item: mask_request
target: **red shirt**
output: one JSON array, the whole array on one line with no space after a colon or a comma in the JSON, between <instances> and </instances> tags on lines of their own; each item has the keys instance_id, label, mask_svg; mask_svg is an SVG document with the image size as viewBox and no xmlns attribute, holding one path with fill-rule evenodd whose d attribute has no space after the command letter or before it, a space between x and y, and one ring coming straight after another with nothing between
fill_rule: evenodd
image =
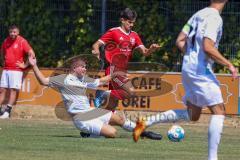
<instances>
[{"instance_id":1,"label":"red shirt","mask_svg":"<svg viewBox=\"0 0 240 160\"><path fill-rule=\"evenodd\" d=\"M24 70L16 66L16 62L18 61L23 62L24 58L25 55L31 50L31 46L28 44L27 40L20 36L16 36L18 37L14 40L13 40L9 37L6 38L3 43L2 46L4 57L4 69L9 70L16 70L21 71Z\"/></svg>"},{"instance_id":2,"label":"red shirt","mask_svg":"<svg viewBox=\"0 0 240 160\"><path fill-rule=\"evenodd\" d=\"M112 63L112 59L113 55L119 53L124 53L128 58L128 62L131 57L132 57L132 53L133 49L134 49L141 46L143 44L139 36L136 32L132 31L131 31L128 33L124 32L121 28L122 27L118 27L108 30L104 35L103 34L99 40L101 42L104 44L105 44L105 55L108 62Z\"/></svg>"}]
</instances>

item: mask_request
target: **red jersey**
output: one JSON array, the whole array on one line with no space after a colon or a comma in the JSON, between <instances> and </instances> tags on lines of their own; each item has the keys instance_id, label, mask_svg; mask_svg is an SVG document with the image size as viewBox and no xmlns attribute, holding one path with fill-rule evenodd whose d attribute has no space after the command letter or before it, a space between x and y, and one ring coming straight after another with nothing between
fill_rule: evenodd
<instances>
[{"instance_id":1,"label":"red jersey","mask_svg":"<svg viewBox=\"0 0 240 160\"><path fill-rule=\"evenodd\" d=\"M133 49L134 49L141 46L143 44L139 36L136 32L132 31L131 31L128 33L124 32L121 28L122 27L118 27L108 30L104 35L103 34L99 40L101 42L104 44L105 44L105 56L108 62L112 63L112 58L114 54L120 53L124 53L128 58L128 60L132 57L132 53Z\"/></svg>"},{"instance_id":2,"label":"red jersey","mask_svg":"<svg viewBox=\"0 0 240 160\"><path fill-rule=\"evenodd\" d=\"M4 69L9 70L16 70L21 71L24 70L16 66L16 62L18 61L23 63L24 57L31 49L31 47L27 41L27 40L20 36L16 36L18 37L14 40L13 40L9 37L7 37L4 41L2 45L2 48L4 56Z\"/></svg>"}]
</instances>

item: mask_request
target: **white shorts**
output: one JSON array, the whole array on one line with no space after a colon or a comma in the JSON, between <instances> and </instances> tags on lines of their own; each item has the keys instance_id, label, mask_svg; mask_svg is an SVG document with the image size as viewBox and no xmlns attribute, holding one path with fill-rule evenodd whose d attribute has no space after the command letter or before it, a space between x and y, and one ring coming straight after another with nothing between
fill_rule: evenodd
<instances>
[{"instance_id":1,"label":"white shorts","mask_svg":"<svg viewBox=\"0 0 240 160\"><path fill-rule=\"evenodd\" d=\"M86 133L88 133L99 136L102 128L104 124L108 124L112 115L112 112L110 111L105 110L103 114L92 114L89 116L89 114L87 112L81 113L76 114L73 118L73 122L76 128L77 128L82 131ZM95 113L99 111L97 110L103 110L98 108L99 109L94 109L89 112L89 113L92 112L92 113L95 112ZM87 116L88 117L90 118L88 119L86 119ZM85 117L85 119L87 120L84 120L84 116Z\"/></svg>"},{"instance_id":2,"label":"white shorts","mask_svg":"<svg viewBox=\"0 0 240 160\"><path fill-rule=\"evenodd\" d=\"M0 87L4 88L8 88L21 89L22 82L23 72L21 71L5 70L3 70L2 73L0 85Z\"/></svg>"},{"instance_id":3,"label":"white shorts","mask_svg":"<svg viewBox=\"0 0 240 160\"><path fill-rule=\"evenodd\" d=\"M183 98L183 102L186 104L187 101L199 107L202 107L211 106L223 103L222 92L221 94L220 86L218 81L214 75L205 76L201 75L199 76L194 75L184 72L182 72L182 80L185 91L185 95Z\"/></svg>"}]
</instances>

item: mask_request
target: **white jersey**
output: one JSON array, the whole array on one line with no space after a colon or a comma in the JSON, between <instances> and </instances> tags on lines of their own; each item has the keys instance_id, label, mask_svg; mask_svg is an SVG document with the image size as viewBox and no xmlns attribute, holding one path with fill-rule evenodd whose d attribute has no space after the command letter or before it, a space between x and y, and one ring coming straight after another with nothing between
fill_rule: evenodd
<instances>
[{"instance_id":1,"label":"white jersey","mask_svg":"<svg viewBox=\"0 0 240 160\"><path fill-rule=\"evenodd\" d=\"M203 38L205 37L210 39L215 42L215 46L217 49L222 33L222 27L223 23L219 13L216 9L212 8L204 8L196 13L192 16L184 27L182 31L187 35L187 49L183 59L182 76L182 81L185 91L185 95L183 98L184 103L190 102L195 105L199 107L214 106L214 105L223 103L223 100L218 80L214 74L212 69L212 65L214 61L204 52L203 47Z\"/></svg>"},{"instance_id":2,"label":"white jersey","mask_svg":"<svg viewBox=\"0 0 240 160\"><path fill-rule=\"evenodd\" d=\"M210 39L215 42L215 47L218 48L219 42L221 38L223 22L218 10L217 10L213 8L207 7L197 12L189 19L187 23L184 27L182 31L183 32L187 35L187 47L185 55L184 55L182 71L185 72L195 75L209 75L213 76L212 66L213 62L213 60L204 52L203 47L203 38L205 37Z\"/></svg>"},{"instance_id":3,"label":"white jersey","mask_svg":"<svg viewBox=\"0 0 240 160\"><path fill-rule=\"evenodd\" d=\"M86 76L79 78L71 74L66 75L64 74L58 76L50 77L49 86L51 87L55 87L59 89L61 93L66 107L68 112L74 114L81 112L85 112L91 110L89 100L86 94L86 90L90 88L91 89L96 89L100 84L100 83L99 79L93 79Z\"/></svg>"}]
</instances>

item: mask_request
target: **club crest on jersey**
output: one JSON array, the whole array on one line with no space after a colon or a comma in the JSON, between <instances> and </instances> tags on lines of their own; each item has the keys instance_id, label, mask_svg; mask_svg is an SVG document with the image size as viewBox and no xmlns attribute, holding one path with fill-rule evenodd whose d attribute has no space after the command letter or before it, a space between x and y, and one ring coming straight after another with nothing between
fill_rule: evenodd
<instances>
[{"instance_id":1,"label":"club crest on jersey","mask_svg":"<svg viewBox=\"0 0 240 160\"><path fill-rule=\"evenodd\" d=\"M15 49L18 48L18 44L14 44L13 48Z\"/></svg>"},{"instance_id":2,"label":"club crest on jersey","mask_svg":"<svg viewBox=\"0 0 240 160\"><path fill-rule=\"evenodd\" d=\"M120 37L119 40L122 41L123 39L123 37Z\"/></svg>"},{"instance_id":3,"label":"club crest on jersey","mask_svg":"<svg viewBox=\"0 0 240 160\"><path fill-rule=\"evenodd\" d=\"M135 38L130 37L130 42L133 47L135 43Z\"/></svg>"}]
</instances>

